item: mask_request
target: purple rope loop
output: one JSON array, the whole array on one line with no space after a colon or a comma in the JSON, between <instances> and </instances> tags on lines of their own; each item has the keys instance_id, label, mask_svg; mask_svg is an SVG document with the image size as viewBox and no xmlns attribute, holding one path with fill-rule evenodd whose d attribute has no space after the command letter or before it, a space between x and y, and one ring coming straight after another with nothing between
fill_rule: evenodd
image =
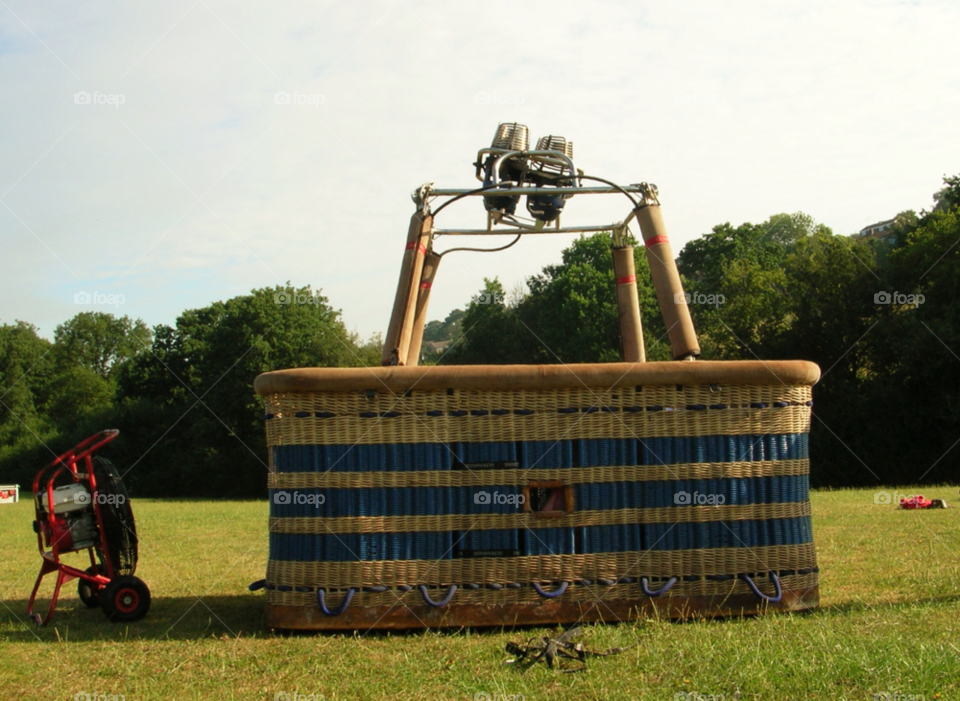
<instances>
[{"instance_id":1,"label":"purple rope loop","mask_svg":"<svg viewBox=\"0 0 960 701\"><path fill-rule=\"evenodd\" d=\"M438 602L433 601L430 597L426 585L419 585L419 589L424 600L428 604L433 607L440 608L449 604L458 588L456 584L451 585L443 599Z\"/></svg>"},{"instance_id":2,"label":"purple rope loop","mask_svg":"<svg viewBox=\"0 0 960 701\"><path fill-rule=\"evenodd\" d=\"M322 612L328 616L336 616L342 614L346 609L356 592L356 588L350 587L340 605L336 610L332 611L328 609L325 603L325 593L323 588L317 588L317 597L319 606Z\"/></svg>"},{"instance_id":3,"label":"purple rope loop","mask_svg":"<svg viewBox=\"0 0 960 701\"><path fill-rule=\"evenodd\" d=\"M667 592L679 581L678 577L674 576L669 578L662 588L658 590L652 591L649 588L648 581L649 581L647 577L641 577L640 580L641 588L644 594L650 597L658 597Z\"/></svg>"},{"instance_id":4,"label":"purple rope loop","mask_svg":"<svg viewBox=\"0 0 960 701\"><path fill-rule=\"evenodd\" d=\"M543 589L538 582L531 582L532 586L537 593L542 597L547 598L557 598L563 595L569 586L569 582L563 581L557 589L551 592L548 592Z\"/></svg>"},{"instance_id":5,"label":"purple rope loop","mask_svg":"<svg viewBox=\"0 0 960 701\"><path fill-rule=\"evenodd\" d=\"M771 571L769 576L774 585L775 591L775 597L768 596L763 593L759 589L749 576L745 574L740 574L739 577L746 582L754 594L763 600L772 603L778 603L782 597L782 590L780 582L775 572Z\"/></svg>"}]
</instances>

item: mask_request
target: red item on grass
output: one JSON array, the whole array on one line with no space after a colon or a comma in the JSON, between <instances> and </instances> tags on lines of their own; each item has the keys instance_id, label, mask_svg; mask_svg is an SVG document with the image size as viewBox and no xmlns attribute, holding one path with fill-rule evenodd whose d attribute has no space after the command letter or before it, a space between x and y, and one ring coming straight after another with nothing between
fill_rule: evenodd
<instances>
[{"instance_id":1,"label":"red item on grass","mask_svg":"<svg viewBox=\"0 0 960 701\"><path fill-rule=\"evenodd\" d=\"M900 508L905 509L923 509L930 508L933 503L931 500L926 500L921 493L907 498L900 498Z\"/></svg>"}]
</instances>

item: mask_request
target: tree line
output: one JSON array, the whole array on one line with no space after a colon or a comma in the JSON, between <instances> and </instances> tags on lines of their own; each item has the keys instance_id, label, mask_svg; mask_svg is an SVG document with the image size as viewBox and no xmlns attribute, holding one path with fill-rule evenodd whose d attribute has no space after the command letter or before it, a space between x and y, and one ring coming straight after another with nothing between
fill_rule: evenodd
<instances>
[{"instance_id":1,"label":"tree line","mask_svg":"<svg viewBox=\"0 0 960 701\"><path fill-rule=\"evenodd\" d=\"M823 486L956 482L960 452L960 248L960 176L946 177L930 211L899 213L888 237L880 241L837 235L805 214L778 214L759 224L722 224L684 246L677 258L705 359L805 359L818 363L824 376L814 391L811 461L813 483ZM190 497L256 497L265 494L266 452L261 403L252 390L252 380L261 372L290 367L380 365L379 337L364 341L348 331L341 315L319 291L285 284L183 312L172 326L148 327L142 320L86 310L56 328L52 343L27 322L0 325L0 481L29 485L36 470L85 436L103 428L120 428L122 437L107 448L135 495ZM506 291L498 279L488 279L466 307L426 326L425 340L451 342L442 352L424 345L426 363L467 364L612 362L621 359L610 234L576 238L562 253L562 260L527 278L524 290ZM635 247L636 267L648 360L670 360L669 348L642 246Z\"/></svg>"},{"instance_id":2,"label":"tree line","mask_svg":"<svg viewBox=\"0 0 960 701\"><path fill-rule=\"evenodd\" d=\"M122 435L104 450L119 468L130 490L137 495L196 497L251 497L266 494L266 453L262 404L251 388L254 377L263 372L288 367L319 366L358 366L379 364L381 350L376 337L365 344L347 330L339 312L331 307L326 297L308 287L296 288L288 283L181 313L174 326L159 325L150 330L142 321L100 312L83 312L56 328L53 343L39 336L35 327L22 321L0 328L0 481L30 485L35 471L86 436L104 428L119 428Z\"/></svg>"}]
</instances>

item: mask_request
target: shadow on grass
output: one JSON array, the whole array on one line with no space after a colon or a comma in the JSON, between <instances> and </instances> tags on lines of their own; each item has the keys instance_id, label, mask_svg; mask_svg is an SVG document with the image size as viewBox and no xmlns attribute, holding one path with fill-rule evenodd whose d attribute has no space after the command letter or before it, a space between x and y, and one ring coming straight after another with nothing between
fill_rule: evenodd
<instances>
[{"instance_id":1,"label":"shadow on grass","mask_svg":"<svg viewBox=\"0 0 960 701\"><path fill-rule=\"evenodd\" d=\"M27 600L20 599L0 600L0 642L45 643L80 643L94 641L127 641L186 640L285 637L353 637L353 632L273 631L265 625L263 597L255 594L242 594L234 596L184 597L154 598L148 616L140 621L128 624L109 622L100 608L86 608L76 597L62 598L53 619L47 626L38 627L26 616ZM825 606L809 611L786 614L763 614L814 618L857 615L880 609L894 611L932 605L960 603L960 595L944 596L877 604L849 602ZM570 626L517 625L513 626L469 629L469 636L496 636L505 633L525 637L547 634ZM375 639L387 637L410 638L430 634L463 635L468 629L451 627L438 630L359 631L363 637ZM599 625L643 625L643 619L618 623L585 623L584 628ZM742 621L741 616L706 620L727 625ZM704 620L692 618L685 621L674 619L671 623L678 625L695 624ZM45 612L49 600L42 600L35 610Z\"/></svg>"},{"instance_id":2,"label":"shadow on grass","mask_svg":"<svg viewBox=\"0 0 960 701\"><path fill-rule=\"evenodd\" d=\"M208 596L199 601L194 597L170 597L154 598L148 615L142 620L128 624L109 622L100 608L87 608L76 597L62 598L49 625L38 627L26 616L27 601L23 599L0 600L0 642L41 643L81 643L95 641L130 641L226 639L238 636L244 638L295 637L354 637L354 632L294 631L279 631L268 628L264 620L264 597L254 594L241 594L234 596ZM359 635L369 639L421 637L425 635L464 635L491 637L505 633L525 637L558 632L562 626L518 625L504 627L423 629L359 631ZM45 613L49 600L39 601L35 610ZM583 627L591 627L596 623L585 623Z\"/></svg>"},{"instance_id":3,"label":"shadow on grass","mask_svg":"<svg viewBox=\"0 0 960 701\"><path fill-rule=\"evenodd\" d=\"M46 626L38 627L26 615L27 601L23 599L3 600L0 604L0 642L75 642L133 640L192 640L240 636L245 638L270 636L271 632L264 624L264 602L262 596L249 594L233 596L208 596L199 600L195 597L160 597L152 599L150 611L144 619L129 624L109 622L100 608L88 608L74 596L62 598L52 619ZM45 616L50 599L43 599L36 604L35 611Z\"/></svg>"},{"instance_id":4,"label":"shadow on grass","mask_svg":"<svg viewBox=\"0 0 960 701\"><path fill-rule=\"evenodd\" d=\"M854 601L822 606L815 611L822 615L846 615L864 613L880 610L899 610L924 606L960 603L960 593L940 596L919 598L893 602L862 602Z\"/></svg>"}]
</instances>

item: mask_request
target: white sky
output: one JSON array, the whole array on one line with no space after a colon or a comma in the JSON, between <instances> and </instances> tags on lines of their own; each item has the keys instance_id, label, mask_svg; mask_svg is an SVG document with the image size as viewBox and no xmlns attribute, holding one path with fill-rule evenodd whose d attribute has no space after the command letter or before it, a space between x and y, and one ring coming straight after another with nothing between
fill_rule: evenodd
<instances>
[{"instance_id":1,"label":"white sky","mask_svg":"<svg viewBox=\"0 0 960 701\"><path fill-rule=\"evenodd\" d=\"M0 0L0 322L35 322L44 334L79 311L95 308L171 325L180 311L287 281L320 287L351 328L366 336L387 327L411 205L409 193L425 180L444 187L474 187L472 162L501 120L527 122L533 135L562 134L573 140L578 168L622 183L657 182L675 250L722 222L762 221L775 212L803 210L843 234L906 209L927 207L944 174L960 173L960 2L913 2L484 2L247 3L217 0L147 3ZM570 236L531 237L504 254L457 254L445 259L434 289L431 319L465 304L486 277L497 275L508 288L557 259ZM622 198L580 198L569 201L563 223L609 223L627 214ZM484 225L479 201L465 204L437 225ZM123 295L123 305L77 306L77 292ZM277 91L296 92L311 104L275 104ZM108 104L75 104L78 91ZM494 104L477 104L478 92L491 93Z\"/></svg>"}]
</instances>

